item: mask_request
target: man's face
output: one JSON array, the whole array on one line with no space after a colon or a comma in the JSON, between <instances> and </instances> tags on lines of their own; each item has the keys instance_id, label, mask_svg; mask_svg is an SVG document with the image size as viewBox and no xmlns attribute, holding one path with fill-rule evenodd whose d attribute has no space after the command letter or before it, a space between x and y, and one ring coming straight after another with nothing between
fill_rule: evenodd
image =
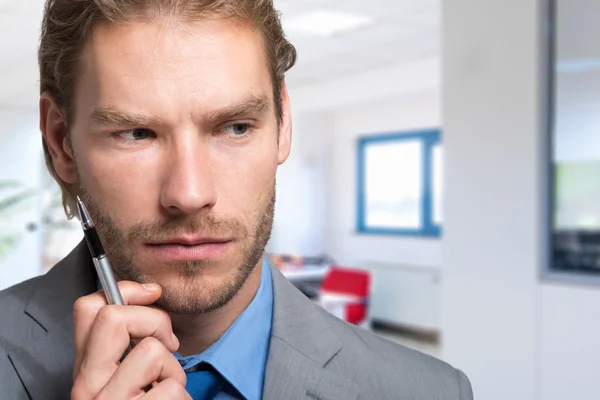
<instances>
[{"instance_id":1,"label":"man's face","mask_svg":"<svg viewBox=\"0 0 600 400\"><path fill-rule=\"evenodd\" d=\"M164 23L135 23L122 27L100 24L84 50L74 103L75 112L70 134L73 163L72 169L54 164L63 180L76 184L95 221L113 267L120 278L161 284L164 292L160 305L169 311L182 314L207 312L223 306L237 293L260 260L272 227L276 169L288 156L290 144L289 104L284 94L284 120L279 125L274 110L273 88L261 39L257 32L231 21L208 20L177 26Z\"/></svg>"}]
</instances>

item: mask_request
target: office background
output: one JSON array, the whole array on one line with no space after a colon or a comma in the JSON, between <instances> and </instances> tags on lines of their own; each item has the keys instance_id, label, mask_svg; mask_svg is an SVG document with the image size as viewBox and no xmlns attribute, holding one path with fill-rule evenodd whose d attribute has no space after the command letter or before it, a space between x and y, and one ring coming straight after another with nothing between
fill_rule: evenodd
<instances>
[{"instance_id":1,"label":"office background","mask_svg":"<svg viewBox=\"0 0 600 400\"><path fill-rule=\"evenodd\" d=\"M600 53L595 16L600 15L599 0L556 0L555 14L546 0L347 0L275 1L283 13L287 34L299 50L299 62L288 78L293 111L294 135L292 155L278 173L276 218L269 253L308 256L328 255L337 264L369 271L373 275L368 318L387 327L380 333L446 360L468 373L477 399L580 400L600 398L600 291L596 268L600 206L598 163L600 159ZM45 272L82 238L76 222L62 222L56 188L44 169L37 112L38 80L36 53L43 2L0 0L0 208L0 289ZM368 149L369 137L413 135L415 140L391 141L393 147ZM440 132L437 150L419 139L419 132Z\"/></svg>"}]
</instances>

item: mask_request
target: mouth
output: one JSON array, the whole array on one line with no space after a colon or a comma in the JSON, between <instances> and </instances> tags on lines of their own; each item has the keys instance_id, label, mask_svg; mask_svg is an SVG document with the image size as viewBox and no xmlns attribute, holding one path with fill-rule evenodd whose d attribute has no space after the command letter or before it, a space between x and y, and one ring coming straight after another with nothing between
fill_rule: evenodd
<instances>
[{"instance_id":1,"label":"mouth","mask_svg":"<svg viewBox=\"0 0 600 400\"><path fill-rule=\"evenodd\" d=\"M174 261L209 260L215 260L223 256L233 242L233 239L225 238L197 237L179 237L163 241L146 243L145 247L153 256L163 260Z\"/></svg>"}]
</instances>

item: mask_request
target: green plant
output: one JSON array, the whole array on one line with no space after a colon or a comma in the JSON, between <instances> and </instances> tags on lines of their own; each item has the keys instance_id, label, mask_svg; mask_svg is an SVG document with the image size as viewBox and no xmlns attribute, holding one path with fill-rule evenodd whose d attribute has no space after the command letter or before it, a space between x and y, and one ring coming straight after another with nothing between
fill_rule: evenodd
<instances>
[{"instance_id":1,"label":"green plant","mask_svg":"<svg viewBox=\"0 0 600 400\"><path fill-rule=\"evenodd\" d=\"M23 232L15 228L14 224L10 224L15 216L29 209L31 206L30 200L34 197L36 191L29 189L25 189L19 182L10 180L4 180L0 182L0 259L4 257L18 244L22 237Z\"/></svg>"}]
</instances>

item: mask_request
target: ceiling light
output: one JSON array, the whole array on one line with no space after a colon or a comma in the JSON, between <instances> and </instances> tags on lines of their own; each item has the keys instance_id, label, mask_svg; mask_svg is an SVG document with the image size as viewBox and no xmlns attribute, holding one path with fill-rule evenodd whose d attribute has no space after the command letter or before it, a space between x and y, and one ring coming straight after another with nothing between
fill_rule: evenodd
<instances>
[{"instance_id":1,"label":"ceiling light","mask_svg":"<svg viewBox=\"0 0 600 400\"><path fill-rule=\"evenodd\" d=\"M324 10L313 12L288 19L284 18L283 22L284 30L288 33L299 33L318 36L331 36L342 33L345 33L369 26L374 23L374 19L367 16L334 11L328 11Z\"/></svg>"}]
</instances>

